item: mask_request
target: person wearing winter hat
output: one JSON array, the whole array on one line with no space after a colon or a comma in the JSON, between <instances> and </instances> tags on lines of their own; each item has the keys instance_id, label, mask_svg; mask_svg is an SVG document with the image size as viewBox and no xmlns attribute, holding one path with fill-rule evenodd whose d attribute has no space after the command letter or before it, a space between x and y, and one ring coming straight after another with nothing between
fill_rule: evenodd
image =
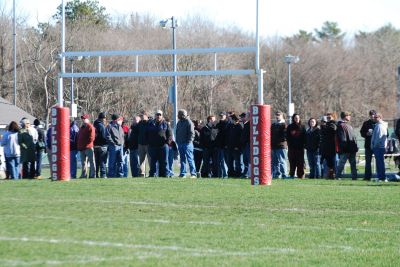
<instances>
[{"instance_id":1,"label":"person wearing winter hat","mask_svg":"<svg viewBox=\"0 0 400 267\"><path fill-rule=\"evenodd\" d=\"M98 114L98 119L94 121L94 125L96 133L94 143L94 150L96 170L96 175L95 173L96 178L106 178L106 168L108 152L107 153L108 148L106 136L107 132L106 129L106 115L103 111Z\"/></svg>"}]
</instances>

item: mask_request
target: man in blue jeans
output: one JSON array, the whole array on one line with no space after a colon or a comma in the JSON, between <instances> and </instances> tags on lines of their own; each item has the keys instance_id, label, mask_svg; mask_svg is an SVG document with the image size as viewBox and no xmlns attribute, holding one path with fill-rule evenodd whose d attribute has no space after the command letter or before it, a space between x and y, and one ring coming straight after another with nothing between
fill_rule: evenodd
<instances>
[{"instance_id":1,"label":"man in blue jeans","mask_svg":"<svg viewBox=\"0 0 400 267\"><path fill-rule=\"evenodd\" d=\"M178 111L178 118L179 120L176 127L176 143L177 143L180 156L180 177L186 177L186 161L188 162L190 171L191 178L196 178L196 171L193 154L194 147L193 142L195 136L194 125L192 121L189 118L186 110L182 109Z\"/></svg>"},{"instance_id":2,"label":"man in blue jeans","mask_svg":"<svg viewBox=\"0 0 400 267\"><path fill-rule=\"evenodd\" d=\"M373 133L371 139L371 147L373 152L375 156L377 170L377 174L379 181L387 182L385 171L385 167L384 156L387 145L387 131L388 133L387 127L388 127L387 123L382 120L382 114L377 113L374 117L376 124L374 128Z\"/></svg>"},{"instance_id":3,"label":"man in blue jeans","mask_svg":"<svg viewBox=\"0 0 400 267\"><path fill-rule=\"evenodd\" d=\"M122 124L123 118L116 114L112 114L112 121L107 127L107 138L109 158L108 159L108 178L117 177L124 177L123 168L123 150L125 134L122 128Z\"/></svg>"},{"instance_id":4,"label":"man in blue jeans","mask_svg":"<svg viewBox=\"0 0 400 267\"><path fill-rule=\"evenodd\" d=\"M279 111L275 113L275 121L271 125L271 139L272 161L272 174L273 178L287 178L287 165L286 161L287 157L287 151L286 130L287 126L283 117L283 113Z\"/></svg>"}]
</instances>

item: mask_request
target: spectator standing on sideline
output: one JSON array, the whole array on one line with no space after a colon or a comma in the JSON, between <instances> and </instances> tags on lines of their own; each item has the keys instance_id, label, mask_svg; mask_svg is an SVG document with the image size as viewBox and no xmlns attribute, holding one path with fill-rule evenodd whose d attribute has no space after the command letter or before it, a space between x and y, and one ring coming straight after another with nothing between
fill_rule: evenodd
<instances>
[{"instance_id":1,"label":"spectator standing on sideline","mask_svg":"<svg viewBox=\"0 0 400 267\"><path fill-rule=\"evenodd\" d=\"M275 114L275 120L271 126L271 139L272 161L272 174L273 178L287 178L287 166L286 162L287 154L286 127L287 129L286 123L283 117L283 113L278 110Z\"/></svg>"},{"instance_id":2,"label":"spectator standing on sideline","mask_svg":"<svg viewBox=\"0 0 400 267\"><path fill-rule=\"evenodd\" d=\"M172 140L172 132L167 122L164 120L162 111L158 110L155 115L155 119L149 122L146 128L146 135L148 139L148 149L150 156L150 168L149 177L155 177L157 170L157 163L158 165L158 177L167 177L167 168L168 144L170 144Z\"/></svg>"},{"instance_id":3,"label":"spectator standing on sideline","mask_svg":"<svg viewBox=\"0 0 400 267\"><path fill-rule=\"evenodd\" d=\"M216 126L218 133L216 139L216 145L218 149L218 160L217 164L218 168L218 177L223 178L228 178L227 167L226 163L228 155L227 143L228 133L228 125L229 123L225 112L221 112L219 115L220 119Z\"/></svg>"},{"instance_id":4,"label":"spectator standing on sideline","mask_svg":"<svg viewBox=\"0 0 400 267\"><path fill-rule=\"evenodd\" d=\"M388 133L388 129L387 123L383 121L381 114L378 113L374 115L375 122L376 122L371 139L371 147L375 156L377 171L377 176L379 181L383 181L387 182L385 171L385 166L384 157L385 151L387 147L388 138L387 133Z\"/></svg>"},{"instance_id":5,"label":"spectator standing on sideline","mask_svg":"<svg viewBox=\"0 0 400 267\"><path fill-rule=\"evenodd\" d=\"M77 145L77 139L79 131L79 128L75 120L73 120L70 125L70 171L72 179L77 177L77 156L78 152ZM50 135L51 137L51 132Z\"/></svg>"},{"instance_id":6,"label":"spectator standing on sideline","mask_svg":"<svg viewBox=\"0 0 400 267\"><path fill-rule=\"evenodd\" d=\"M299 114L294 113L292 117L292 122L287 128L288 155L290 168L289 173L289 177L293 178L297 169L297 177L303 180L304 176L305 165L304 158L304 150L306 138L306 132L305 127L301 122Z\"/></svg>"},{"instance_id":7,"label":"spectator standing on sideline","mask_svg":"<svg viewBox=\"0 0 400 267\"><path fill-rule=\"evenodd\" d=\"M306 132L306 143L307 157L309 165L310 171L309 178L320 178L321 176L320 154L319 150L320 146L320 129L315 118L310 118L308 122L309 127Z\"/></svg>"},{"instance_id":8,"label":"spectator standing on sideline","mask_svg":"<svg viewBox=\"0 0 400 267\"><path fill-rule=\"evenodd\" d=\"M12 121L9 125L7 130L4 134L1 140L1 144L4 148L4 152L6 167L8 174L9 179L19 179L19 166L21 154L20 146L18 142L19 127L16 121Z\"/></svg>"},{"instance_id":9,"label":"spectator standing on sideline","mask_svg":"<svg viewBox=\"0 0 400 267\"><path fill-rule=\"evenodd\" d=\"M30 125L30 121L25 118L21 120L21 125L22 127L19 132L18 137L18 142L20 146L21 152L21 161L23 166L22 171L22 177L24 178L33 179L35 176L35 159L36 151L37 131Z\"/></svg>"},{"instance_id":10,"label":"spectator standing on sideline","mask_svg":"<svg viewBox=\"0 0 400 267\"><path fill-rule=\"evenodd\" d=\"M215 123L216 119L214 115L207 116L207 122L205 126L201 128L200 137L200 145L203 149L203 165L201 169L201 176L206 178L211 177L218 177L218 149L216 146L216 139L218 134L218 130Z\"/></svg>"},{"instance_id":11,"label":"spectator standing on sideline","mask_svg":"<svg viewBox=\"0 0 400 267\"><path fill-rule=\"evenodd\" d=\"M242 173L242 159L241 161L242 153L241 138L243 127L238 117L234 113L231 117L232 121L228 126L228 142L227 140L228 148L228 158L227 162L228 168L228 177L240 177Z\"/></svg>"},{"instance_id":12,"label":"spectator standing on sideline","mask_svg":"<svg viewBox=\"0 0 400 267\"><path fill-rule=\"evenodd\" d=\"M148 150L148 139L146 135L147 133L147 129L149 122L148 115L146 111L142 111L140 115L141 120L140 121L138 125L138 150L139 160L140 170L140 174L141 178L146 176L145 167L146 164L145 161L147 157L148 164L150 167L150 158Z\"/></svg>"},{"instance_id":13,"label":"spectator standing on sideline","mask_svg":"<svg viewBox=\"0 0 400 267\"><path fill-rule=\"evenodd\" d=\"M195 167L197 171L197 177L201 176L200 175L200 169L202 165L203 157L203 149L200 144L200 138L202 126L201 125L202 121L200 120L193 120L194 128L194 132L195 134L193 142L194 150L193 149L194 157Z\"/></svg>"},{"instance_id":14,"label":"spectator standing on sideline","mask_svg":"<svg viewBox=\"0 0 400 267\"><path fill-rule=\"evenodd\" d=\"M130 158L129 153L130 151L128 146L127 143L129 131L129 126L127 125L127 121L123 120L122 125L121 125L124 132L124 139L123 158L123 177L128 177L130 163Z\"/></svg>"},{"instance_id":15,"label":"spectator standing on sideline","mask_svg":"<svg viewBox=\"0 0 400 267\"><path fill-rule=\"evenodd\" d=\"M108 177L111 178L119 177L123 177L124 173L123 172L123 150L125 134L122 128L122 124L123 118L117 114L113 114L111 118L112 120L107 127L107 131L108 155Z\"/></svg>"},{"instance_id":16,"label":"spectator standing on sideline","mask_svg":"<svg viewBox=\"0 0 400 267\"><path fill-rule=\"evenodd\" d=\"M369 113L369 119L366 121L364 121L360 131L361 136L365 139L364 147L365 149L365 169L364 180L370 181L369 180L371 179L372 175L372 171L371 164L373 152L371 146L371 138L373 133L374 127L376 123L375 119L376 111L374 110L370 110Z\"/></svg>"},{"instance_id":17,"label":"spectator standing on sideline","mask_svg":"<svg viewBox=\"0 0 400 267\"><path fill-rule=\"evenodd\" d=\"M89 178L95 178L95 174L96 172L95 167L94 150L95 130L94 126L89 122L90 114L85 114L81 116L82 121L82 125L79 130L77 141L77 148L80 152L81 164L82 170L80 178L87 178L87 170L88 166L87 165L89 161L90 170L89 173Z\"/></svg>"},{"instance_id":18,"label":"spectator standing on sideline","mask_svg":"<svg viewBox=\"0 0 400 267\"><path fill-rule=\"evenodd\" d=\"M193 152L194 148L193 143L195 136L194 124L189 118L186 110L182 109L178 111L178 118L179 120L176 127L176 142L178 146L178 150L180 155L180 177L186 177L186 162L188 162L191 178L196 178L197 176Z\"/></svg>"},{"instance_id":19,"label":"spectator standing on sideline","mask_svg":"<svg viewBox=\"0 0 400 267\"><path fill-rule=\"evenodd\" d=\"M45 135L44 130L40 128L40 122L37 118L34 121L34 126L38 134L38 138L36 144L36 158L35 175L35 179L40 179L42 178L41 174L42 164L42 159L44 152L46 148Z\"/></svg>"},{"instance_id":20,"label":"spectator standing on sideline","mask_svg":"<svg viewBox=\"0 0 400 267\"><path fill-rule=\"evenodd\" d=\"M242 174L241 175L242 178L249 178L249 173L250 153L250 113L248 112L240 114L240 117L243 124L243 129L241 137L242 152L243 158L243 165L244 165Z\"/></svg>"},{"instance_id":21,"label":"spectator standing on sideline","mask_svg":"<svg viewBox=\"0 0 400 267\"><path fill-rule=\"evenodd\" d=\"M105 113L101 112L98 115L98 119L95 120L93 125L95 128L94 152L95 160L96 178L106 178L107 172L106 173L107 155L108 157L107 148L107 140L106 121L106 117Z\"/></svg>"},{"instance_id":22,"label":"spectator standing on sideline","mask_svg":"<svg viewBox=\"0 0 400 267\"><path fill-rule=\"evenodd\" d=\"M338 168L335 176L339 179L341 178L344 167L348 159L351 167L351 172L352 180L357 180L356 155L358 148L355 134L353 129L350 124L351 116L350 112L345 111L340 113L341 121L338 122L337 133L338 146L339 160Z\"/></svg>"},{"instance_id":23,"label":"spectator standing on sideline","mask_svg":"<svg viewBox=\"0 0 400 267\"><path fill-rule=\"evenodd\" d=\"M335 119L335 113L326 113L326 121L325 125L321 127L321 140L320 144L321 160L326 162L327 169L327 174L329 179L334 179L336 170L336 159L337 155L336 154L337 150L336 143L336 135L337 127Z\"/></svg>"},{"instance_id":24,"label":"spectator standing on sideline","mask_svg":"<svg viewBox=\"0 0 400 267\"><path fill-rule=\"evenodd\" d=\"M138 145L139 129L139 124L141 119L140 116L134 116L132 122L128 135L127 146L129 149L130 163L131 173L132 177L139 177L140 166L139 163Z\"/></svg>"}]
</instances>

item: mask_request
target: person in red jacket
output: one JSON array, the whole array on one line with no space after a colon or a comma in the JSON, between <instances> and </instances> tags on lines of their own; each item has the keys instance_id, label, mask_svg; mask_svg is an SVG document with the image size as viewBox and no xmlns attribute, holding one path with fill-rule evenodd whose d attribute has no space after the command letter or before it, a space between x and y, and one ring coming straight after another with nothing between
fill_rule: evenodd
<instances>
[{"instance_id":1,"label":"person in red jacket","mask_svg":"<svg viewBox=\"0 0 400 267\"><path fill-rule=\"evenodd\" d=\"M77 148L80 153L81 160L82 166L82 172L80 178L87 178L87 162L89 162L90 170L89 174L89 178L95 178L95 168L94 149L95 129L93 125L89 122L90 114L85 114L80 117L83 122L78 134L77 143Z\"/></svg>"}]
</instances>

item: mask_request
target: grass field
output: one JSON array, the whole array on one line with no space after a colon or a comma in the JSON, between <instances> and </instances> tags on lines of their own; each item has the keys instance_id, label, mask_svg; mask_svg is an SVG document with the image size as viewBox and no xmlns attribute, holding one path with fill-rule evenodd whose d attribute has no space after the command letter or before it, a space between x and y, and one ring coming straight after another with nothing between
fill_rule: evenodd
<instances>
[{"instance_id":1,"label":"grass field","mask_svg":"<svg viewBox=\"0 0 400 267\"><path fill-rule=\"evenodd\" d=\"M0 181L0 266L40 266L47 265L70 266L385 266L400 266L400 184L342 180L338 181L316 180L274 180L271 187L251 187L248 180L226 179L131 179L89 179L66 182L34 181Z\"/></svg>"}]
</instances>

